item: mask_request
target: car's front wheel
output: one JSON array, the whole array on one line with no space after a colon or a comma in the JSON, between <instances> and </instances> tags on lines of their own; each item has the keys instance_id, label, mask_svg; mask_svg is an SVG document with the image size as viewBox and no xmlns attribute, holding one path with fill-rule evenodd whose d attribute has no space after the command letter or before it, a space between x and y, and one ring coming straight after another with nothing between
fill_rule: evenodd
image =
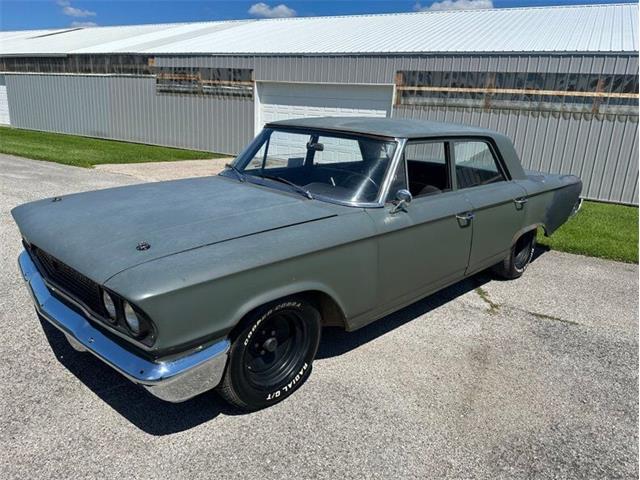
<instances>
[{"instance_id":1,"label":"car's front wheel","mask_svg":"<svg viewBox=\"0 0 640 480\"><path fill-rule=\"evenodd\" d=\"M524 272L530 263L534 254L536 242L536 231L532 231L524 234L519 238L513 246L508 257L498 264L493 268L494 272L501 277L507 279L515 279L520 277Z\"/></svg>"},{"instance_id":2,"label":"car's front wheel","mask_svg":"<svg viewBox=\"0 0 640 480\"><path fill-rule=\"evenodd\" d=\"M235 406L244 410L256 410L269 406L286 398L299 388L308 377L319 345L321 330L321 318L318 309L301 297L289 297L258 308L246 318L242 328L235 336L229 354L225 374L218 390L222 397Z\"/></svg>"}]
</instances>

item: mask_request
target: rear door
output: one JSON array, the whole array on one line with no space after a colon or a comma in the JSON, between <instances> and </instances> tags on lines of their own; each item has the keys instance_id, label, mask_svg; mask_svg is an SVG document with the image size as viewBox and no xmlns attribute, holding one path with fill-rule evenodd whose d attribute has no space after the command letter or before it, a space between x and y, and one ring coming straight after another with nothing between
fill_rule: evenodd
<instances>
[{"instance_id":1,"label":"rear door","mask_svg":"<svg viewBox=\"0 0 640 480\"><path fill-rule=\"evenodd\" d=\"M467 273L472 273L493 265L504 259L509 252L516 236L524 226L525 216L526 191L510 178L497 153L497 149L488 140L473 138L454 140L451 144L454 167L456 187L465 197L471 205L473 210L470 218L473 228L473 235Z\"/></svg>"}]
</instances>

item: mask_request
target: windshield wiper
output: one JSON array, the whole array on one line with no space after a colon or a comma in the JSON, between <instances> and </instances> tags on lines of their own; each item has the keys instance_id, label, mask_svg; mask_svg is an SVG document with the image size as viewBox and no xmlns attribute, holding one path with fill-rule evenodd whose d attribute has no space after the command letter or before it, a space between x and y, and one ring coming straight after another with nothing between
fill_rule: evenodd
<instances>
[{"instance_id":1,"label":"windshield wiper","mask_svg":"<svg viewBox=\"0 0 640 480\"><path fill-rule=\"evenodd\" d=\"M309 191L285 178L277 176L268 175L259 175L260 178L264 178L280 182L285 184L291 187L296 191L304 196L309 199L314 199L313 195Z\"/></svg>"},{"instance_id":2,"label":"windshield wiper","mask_svg":"<svg viewBox=\"0 0 640 480\"><path fill-rule=\"evenodd\" d=\"M234 172L237 177L239 181L244 182L246 181L245 176L238 168L233 165L233 164L228 163L224 166Z\"/></svg>"}]
</instances>

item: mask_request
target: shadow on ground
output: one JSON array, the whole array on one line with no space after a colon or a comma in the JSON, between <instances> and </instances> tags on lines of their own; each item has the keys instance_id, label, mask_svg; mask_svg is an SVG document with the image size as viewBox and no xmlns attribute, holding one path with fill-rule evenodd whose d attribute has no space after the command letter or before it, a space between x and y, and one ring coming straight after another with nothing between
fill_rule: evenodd
<instances>
[{"instance_id":1,"label":"shadow on ground","mask_svg":"<svg viewBox=\"0 0 640 480\"><path fill-rule=\"evenodd\" d=\"M359 347L405 324L414 320L483 285L493 278L487 273L481 273L457 283L430 296L424 298L410 305L364 327L352 332L348 332L339 327L328 327L323 329L321 343L316 358L322 359L340 355Z\"/></svg>"},{"instance_id":2,"label":"shadow on ground","mask_svg":"<svg viewBox=\"0 0 640 480\"><path fill-rule=\"evenodd\" d=\"M430 296L424 298L365 327L353 332L347 332L343 329L338 327L328 327L323 329L322 340L316 358L328 358L345 353L369 342L455 299L493 280L503 281L493 275L488 271L484 271L453 285ZM536 245L535 251L531 261L535 262L539 257L550 250L547 246Z\"/></svg>"},{"instance_id":3,"label":"shadow on ground","mask_svg":"<svg viewBox=\"0 0 640 480\"><path fill-rule=\"evenodd\" d=\"M76 352L69 344L63 334L45 320L41 320L44 332L58 360L73 374L99 397L130 422L147 433L158 436L166 435L187 430L216 418L220 414L232 415L238 413L213 392L208 392L188 401L176 404L163 401L158 399L125 378L89 353Z\"/></svg>"},{"instance_id":4,"label":"shadow on ground","mask_svg":"<svg viewBox=\"0 0 640 480\"><path fill-rule=\"evenodd\" d=\"M233 415L242 413L229 406L213 392L208 392L186 402L174 404L157 399L138 386L129 381L89 353L81 353L74 350L69 344L63 334L45 320L41 320L43 330L58 360L73 374L98 396L134 425L149 434L157 436L167 435L190 429L215 418L220 414ZM493 278L490 274L483 272L453 285L431 296L427 297L354 332L348 332L336 327L325 328L317 356L319 359L337 356L363 345L485 284ZM548 250L543 247L538 247L533 257L534 261Z\"/></svg>"}]
</instances>

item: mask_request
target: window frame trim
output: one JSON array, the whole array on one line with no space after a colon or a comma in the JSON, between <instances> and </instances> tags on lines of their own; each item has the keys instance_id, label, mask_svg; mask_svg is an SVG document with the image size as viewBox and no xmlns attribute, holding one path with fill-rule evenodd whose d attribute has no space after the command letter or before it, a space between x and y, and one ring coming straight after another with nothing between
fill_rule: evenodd
<instances>
[{"instance_id":1,"label":"window frame trim","mask_svg":"<svg viewBox=\"0 0 640 480\"><path fill-rule=\"evenodd\" d=\"M270 135L275 131L301 134L313 132L322 134L348 137L362 137L386 142L395 143L395 148L394 153L389 166L384 176L377 196L375 200L371 202L365 202L343 201L315 194L314 198L324 202L351 207L362 208L384 208L386 201L385 199L389 196L389 188L394 174L401 160L401 156L405 146L407 139L403 137L395 137L364 133L335 130L324 128L315 128L291 126L281 126L274 123L267 123L259 133L253 139L234 159L231 164L237 167L242 163L239 160L247 155L255 156L260 148L259 144L265 135ZM217 175L226 176L226 169ZM276 186L274 187L280 190L280 187ZM287 191L283 187L282 191ZM250 160L244 164L250 163Z\"/></svg>"},{"instance_id":2,"label":"window frame trim","mask_svg":"<svg viewBox=\"0 0 640 480\"><path fill-rule=\"evenodd\" d=\"M404 153L405 146L411 142L434 142L441 141L446 144L446 153L449 157L450 176L452 187L451 192L458 191L487 186L485 185L478 185L473 187L459 188L455 172L455 154L453 144L457 141L478 141L488 144L493 157L502 173L505 182L512 181L513 179L505 163L502 155L493 138L485 135L472 135L442 135L430 137L426 137L406 138L402 144L398 157L398 161L388 173L389 186L394 175L401 162L404 162L405 168L405 179L408 188L408 170ZM384 196L383 205L396 201L391 196L393 192L387 191ZM415 198L430 198L428 196ZM439 198L435 194L432 198Z\"/></svg>"},{"instance_id":3,"label":"window frame trim","mask_svg":"<svg viewBox=\"0 0 640 480\"><path fill-rule=\"evenodd\" d=\"M447 174L449 178L450 190L452 192L456 190L454 180L452 168L453 158L451 154L451 148L450 143L446 137L438 138L428 138L415 138L407 139L401 153L401 161L404 165L405 171L405 181L407 190L410 190L409 175L409 171L407 161L405 154L406 147L412 144L437 143L442 143L444 147L445 163ZM430 196L428 195L417 195L412 198L416 199ZM448 193L447 191L443 191L440 193ZM400 163L398 165L399 168Z\"/></svg>"},{"instance_id":4,"label":"window frame trim","mask_svg":"<svg viewBox=\"0 0 640 480\"><path fill-rule=\"evenodd\" d=\"M507 182L511 181L512 179L497 148L491 138L479 136L478 137L470 136L468 137L462 137L452 138L451 142L450 150L452 162L452 172L455 183L455 190L467 190L490 185L497 182L481 185L476 185L469 187L464 187L460 188L458 185L456 170L455 143L472 142L478 142L485 143L489 148L489 150L499 171L503 178L502 181Z\"/></svg>"}]
</instances>

